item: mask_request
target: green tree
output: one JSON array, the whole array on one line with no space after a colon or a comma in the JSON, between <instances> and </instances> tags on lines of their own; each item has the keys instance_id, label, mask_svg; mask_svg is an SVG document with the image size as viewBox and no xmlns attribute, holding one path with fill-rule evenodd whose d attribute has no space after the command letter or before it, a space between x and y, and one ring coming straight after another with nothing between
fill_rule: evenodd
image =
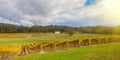
<instances>
[{"instance_id":1,"label":"green tree","mask_svg":"<svg viewBox=\"0 0 120 60\"><path fill-rule=\"evenodd\" d=\"M76 31L72 28L68 28L67 27L66 32L69 36L72 36L75 32Z\"/></svg>"}]
</instances>

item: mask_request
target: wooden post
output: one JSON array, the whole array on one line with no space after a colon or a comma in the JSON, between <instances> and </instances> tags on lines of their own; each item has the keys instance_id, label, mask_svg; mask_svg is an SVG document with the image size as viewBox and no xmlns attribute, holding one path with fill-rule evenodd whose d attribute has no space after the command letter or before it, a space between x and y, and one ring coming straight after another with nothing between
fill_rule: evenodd
<instances>
[{"instance_id":1,"label":"wooden post","mask_svg":"<svg viewBox=\"0 0 120 60\"><path fill-rule=\"evenodd\" d=\"M97 43L98 44L99 44L99 40L100 39L96 38L97 40L96 39Z\"/></svg>"},{"instance_id":2,"label":"wooden post","mask_svg":"<svg viewBox=\"0 0 120 60\"><path fill-rule=\"evenodd\" d=\"M98 44L100 44L100 38L98 38Z\"/></svg>"},{"instance_id":3,"label":"wooden post","mask_svg":"<svg viewBox=\"0 0 120 60\"><path fill-rule=\"evenodd\" d=\"M22 56L26 55L26 49L24 44L23 46L22 44L21 49L18 55Z\"/></svg>"},{"instance_id":4,"label":"wooden post","mask_svg":"<svg viewBox=\"0 0 120 60\"><path fill-rule=\"evenodd\" d=\"M81 47L81 40L79 40L79 47Z\"/></svg>"},{"instance_id":5,"label":"wooden post","mask_svg":"<svg viewBox=\"0 0 120 60\"><path fill-rule=\"evenodd\" d=\"M87 44L91 45L91 39L88 39L89 43Z\"/></svg>"},{"instance_id":6,"label":"wooden post","mask_svg":"<svg viewBox=\"0 0 120 60\"><path fill-rule=\"evenodd\" d=\"M43 49L41 48L43 48L41 43L40 45L40 53L43 53Z\"/></svg>"},{"instance_id":7,"label":"wooden post","mask_svg":"<svg viewBox=\"0 0 120 60\"><path fill-rule=\"evenodd\" d=\"M29 54L28 50L27 45L24 46L25 52L24 50L26 56L27 55Z\"/></svg>"},{"instance_id":8,"label":"wooden post","mask_svg":"<svg viewBox=\"0 0 120 60\"><path fill-rule=\"evenodd\" d=\"M67 49L69 49L69 41L65 42L67 43Z\"/></svg>"},{"instance_id":9,"label":"wooden post","mask_svg":"<svg viewBox=\"0 0 120 60\"><path fill-rule=\"evenodd\" d=\"M56 42L54 45L54 51L56 51Z\"/></svg>"}]
</instances>

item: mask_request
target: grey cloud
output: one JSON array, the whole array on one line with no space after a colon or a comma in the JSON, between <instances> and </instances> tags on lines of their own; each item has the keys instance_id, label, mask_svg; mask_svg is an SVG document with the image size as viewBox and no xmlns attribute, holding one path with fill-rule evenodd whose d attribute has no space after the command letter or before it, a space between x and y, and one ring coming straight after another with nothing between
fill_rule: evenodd
<instances>
[{"instance_id":1,"label":"grey cloud","mask_svg":"<svg viewBox=\"0 0 120 60\"><path fill-rule=\"evenodd\" d=\"M113 22L105 22L103 23L105 17L103 17L107 14L104 14L108 11L104 11L100 9L102 7L97 3L98 5L91 6L87 7L84 6L86 1L87 0L0 0L0 22L5 23L3 22L15 24L21 25L20 24L29 26L32 25L36 24L45 25L55 24L62 25L60 24L65 25L74 25L74 24L79 26L80 25L85 25L83 24L90 25L101 25L110 24ZM101 0L103 1L105 0Z\"/></svg>"},{"instance_id":2,"label":"grey cloud","mask_svg":"<svg viewBox=\"0 0 120 60\"><path fill-rule=\"evenodd\" d=\"M2 18L10 21L11 22L20 24L27 25L39 24L46 25L55 23L55 20L51 19L54 18L54 16L59 15L59 13L66 11L70 11L69 10L79 7L82 7L84 4L85 0L70 0L72 1L66 0L8 0L10 1L6 0L1 0L0 3L1 3L0 6L1 7L0 10L0 17L2 17Z\"/></svg>"},{"instance_id":3,"label":"grey cloud","mask_svg":"<svg viewBox=\"0 0 120 60\"><path fill-rule=\"evenodd\" d=\"M76 2L79 8L80 7L83 5L84 5L84 3L80 3L83 1L75 0L71 0L71 2L68 0L16 0L15 2L16 4L16 8L20 9L19 10L23 12L23 14L36 15L46 15L53 14L56 10L57 12L55 13L58 13L62 11L64 11L68 9L75 8L76 6Z\"/></svg>"}]
</instances>

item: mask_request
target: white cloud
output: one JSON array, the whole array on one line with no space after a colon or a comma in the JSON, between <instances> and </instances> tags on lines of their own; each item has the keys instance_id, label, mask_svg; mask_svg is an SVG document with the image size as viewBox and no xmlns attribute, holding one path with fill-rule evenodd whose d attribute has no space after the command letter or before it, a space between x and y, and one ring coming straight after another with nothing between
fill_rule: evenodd
<instances>
[{"instance_id":1,"label":"white cloud","mask_svg":"<svg viewBox=\"0 0 120 60\"><path fill-rule=\"evenodd\" d=\"M70 10L77 7L82 7L84 4L85 0L70 0L72 1L66 0L0 0L0 17L4 19L3 20L5 19L10 21L13 22L25 25L30 25L27 23L34 24L40 24L44 25L51 24L55 21L50 18L55 17L53 16L57 15L62 12Z\"/></svg>"},{"instance_id":2,"label":"white cloud","mask_svg":"<svg viewBox=\"0 0 120 60\"><path fill-rule=\"evenodd\" d=\"M69 21L70 22L71 22L73 26L74 24L79 26L82 25L118 25L120 23L119 19L120 19L117 15L119 15L120 16L120 14L117 14L119 13L114 11L116 11L117 10L113 9L114 13L110 11L112 10L108 8L111 6L109 6L112 2L113 0L98 0L98 3L95 5L88 6L86 7L84 6L86 1L87 0L0 0L0 22L3 23L9 23L16 24L21 25L19 24L26 25L32 25L37 24L42 25L57 24L70 25ZM113 8L116 7L120 7L117 5L112 5ZM113 15L114 15L114 17L110 17ZM110 3L109 1L111 1L111 3Z\"/></svg>"},{"instance_id":3,"label":"white cloud","mask_svg":"<svg viewBox=\"0 0 120 60\"><path fill-rule=\"evenodd\" d=\"M65 13L59 14L61 15L56 18L61 19L62 17L62 20L67 20L65 21L73 22L75 25L77 21L78 27L80 25L84 26L88 26L101 25L105 25L109 26L113 25L111 26L116 25L120 25L120 16L119 18L120 14L120 3L119 5L120 1L119 2L118 4L115 0L100 0L102 1L99 0L96 5L92 5L87 7L82 7L84 8L70 10Z\"/></svg>"}]
</instances>

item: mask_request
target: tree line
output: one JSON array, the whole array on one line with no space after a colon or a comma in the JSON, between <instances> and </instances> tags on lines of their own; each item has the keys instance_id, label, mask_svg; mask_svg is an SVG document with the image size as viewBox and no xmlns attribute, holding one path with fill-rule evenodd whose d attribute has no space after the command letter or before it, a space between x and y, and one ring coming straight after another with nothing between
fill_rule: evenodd
<instances>
[{"instance_id":1,"label":"tree line","mask_svg":"<svg viewBox=\"0 0 120 60\"><path fill-rule=\"evenodd\" d=\"M35 25L30 27L21 25L22 26L8 25L1 25L0 28L0 33L54 33L56 31L60 31L62 33L69 33L71 35L74 33L85 33L100 34L120 34L120 26L116 26L112 27L108 26L95 26L81 27L77 27L63 26L52 25L46 26Z\"/></svg>"}]
</instances>

